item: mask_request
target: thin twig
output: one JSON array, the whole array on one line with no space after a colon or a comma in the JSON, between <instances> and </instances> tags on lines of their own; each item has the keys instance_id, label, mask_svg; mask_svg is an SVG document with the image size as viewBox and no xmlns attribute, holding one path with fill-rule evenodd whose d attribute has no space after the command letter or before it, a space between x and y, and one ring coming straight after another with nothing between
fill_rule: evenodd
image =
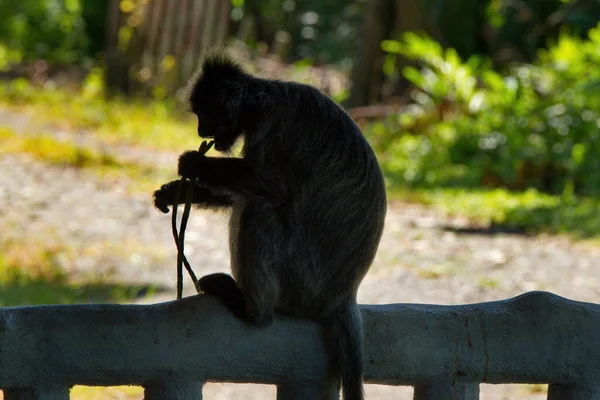
<instances>
[{"instance_id":1,"label":"thin twig","mask_svg":"<svg viewBox=\"0 0 600 400\"><path fill-rule=\"evenodd\" d=\"M176 219L177 211L176 212L177 205L173 205L172 224L172 229L173 235L177 249L178 253L178 260L177 283L177 297L179 300L182 296L183 284L183 274L180 268L179 260L181 256L183 264L191 278L197 290L197 284L198 280L189 263L180 245L179 235L177 231ZM176 195L176 199L180 198L183 186L184 179L182 179L177 191ZM184 219L187 219L184 209L184 214L182 218L182 225ZM181 229L185 229L183 225ZM193 187L189 190L193 190Z\"/></svg>"},{"instance_id":2,"label":"thin twig","mask_svg":"<svg viewBox=\"0 0 600 400\"><path fill-rule=\"evenodd\" d=\"M172 212L172 231L178 252L177 257L177 300L181 299L183 291L183 267L184 265L193 282L197 292L199 292L198 284L198 280L185 256L184 251L185 232L191 209L191 205L193 198L193 194L196 183L196 178L189 182L189 186L186 192L184 211L182 215L182 220L179 235L177 231L177 212L178 202L181 197L183 186L188 182L184 176L178 185ZM205 154L214 145L213 141L208 142L204 141L199 148L200 153Z\"/></svg>"},{"instance_id":3,"label":"thin twig","mask_svg":"<svg viewBox=\"0 0 600 400\"><path fill-rule=\"evenodd\" d=\"M177 188L175 199L173 206L172 213L172 231L178 253L177 256L177 298L178 300L182 298L183 284L182 270L179 263L180 259L183 254L180 247L179 236L177 229L177 214L178 202L181 196L182 189L185 182L185 178L182 178Z\"/></svg>"}]
</instances>

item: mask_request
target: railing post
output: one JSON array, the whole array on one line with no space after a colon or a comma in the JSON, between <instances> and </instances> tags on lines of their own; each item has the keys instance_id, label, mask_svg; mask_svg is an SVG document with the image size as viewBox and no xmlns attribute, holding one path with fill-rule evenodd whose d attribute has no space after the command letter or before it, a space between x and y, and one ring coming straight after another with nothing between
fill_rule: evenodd
<instances>
[{"instance_id":1,"label":"railing post","mask_svg":"<svg viewBox=\"0 0 600 400\"><path fill-rule=\"evenodd\" d=\"M336 382L329 381L327 382L306 382L282 384L277 385L277 400L304 400L308 399L321 400L339 400L339 393Z\"/></svg>"},{"instance_id":2,"label":"railing post","mask_svg":"<svg viewBox=\"0 0 600 400\"><path fill-rule=\"evenodd\" d=\"M550 400L600 400L600 386L594 386L590 387L586 386L571 385L551 384L549 387L547 399Z\"/></svg>"},{"instance_id":3,"label":"railing post","mask_svg":"<svg viewBox=\"0 0 600 400\"><path fill-rule=\"evenodd\" d=\"M4 400L69 400L70 388L68 387L53 387L55 388L33 389L24 388L16 389L3 389Z\"/></svg>"},{"instance_id":4,"label":"railing post","mask_svg":"<svg viewBox=\"0 0 600 400\"><path fill-rule=\"evenodd\" d=\"M436 383L438 384L421 385L415 386L413 400L479 400L479 384L459 384L453 385L450 383Z\"/></svg>"},{"instance_id":5,"label":"railing post","mask_svg":"<svg viewBox=\"0 0 600 400\"><path fill-rule=\"evenodd\" d=\"M202 392L203 382L194 382L182 383L178 382L176 383L153 383L144 385L144 400L202 400Z\"/></svg>"}]
</instances>

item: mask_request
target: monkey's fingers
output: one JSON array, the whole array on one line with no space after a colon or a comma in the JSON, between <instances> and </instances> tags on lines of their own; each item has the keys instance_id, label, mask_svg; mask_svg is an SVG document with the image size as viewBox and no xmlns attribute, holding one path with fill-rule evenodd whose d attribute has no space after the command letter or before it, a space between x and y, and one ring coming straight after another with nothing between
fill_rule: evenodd
<instances>
[{"instance_id":1,"label":"monkey's fingers","mask_svg":"<svg viewBox=\"0 0 600 400\"><path fill-rule=\"evenodd\" d=\"M164 213L169 213L169 205L173 205L174 201L169 201L170 193L170 189L167 185L163 185L160 190L154 191L154 204L157 209Z\"/></svg>"},{"instance_id":2,"label":"monkey's fingers","mask_svg":"<svg viewBox=\"0 0 600 400\"><path fill-rule=\"evenodd\" d=\"M160 211L165 214L169 213L169 209L168 205L156 199L155 198L154 203L155 207Z\"/></svg>"},{"instance_id":3,"label":"monkey's fingers","mask_svg":"<svg viewBox=\"0 0 600 400\"><path fill-rule=\"evenodd\" d=\"M214 140L208 141L204 140L206 141L203 141L199 148L198 152L202 154L206 154L213 146L214 144Z\"/></svg>"}]
</instances>

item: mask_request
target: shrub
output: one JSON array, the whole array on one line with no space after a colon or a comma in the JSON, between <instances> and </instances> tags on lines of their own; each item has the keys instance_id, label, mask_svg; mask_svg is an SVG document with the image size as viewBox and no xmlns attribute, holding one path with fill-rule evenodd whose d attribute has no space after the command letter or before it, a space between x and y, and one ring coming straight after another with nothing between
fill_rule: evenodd
<instances>
[{"instance_id":1,"label":"shrub","mask_svg":"<svg viewBox=\"0 0 600 400\"><path fill-rule=\"evenodd\" d=\"M382 157L384 168L394 183L406 186L500 187L518 190L533 188L550 193L572 192L588 195L600 195L600 68L600 25L590 31L588 39L581 39L564 33L545 50L540 50L535 64L513 64L503 75L491 69L489 60L474 55L464 62L453 49L445 50L432 39L412 33L405 34L400 41L384 41L381 46L389 54L388 65L400 54L416 62L417 66L404 68L403 75L414 84L413 103L406 112L373 125L371 135Z\"/></svg>"}]
</instances>

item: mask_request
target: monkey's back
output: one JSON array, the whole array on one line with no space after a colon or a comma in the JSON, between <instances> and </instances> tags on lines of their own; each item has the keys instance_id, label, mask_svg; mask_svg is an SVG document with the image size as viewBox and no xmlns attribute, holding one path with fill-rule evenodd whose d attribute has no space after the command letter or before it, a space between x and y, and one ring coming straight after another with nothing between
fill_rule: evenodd
<instances>
[{"instance_id":1,"label":"monkey's back","mask_svg":"<svg viewBox=\"0 0 600 400\"><path fill-rule=\"evenodd\" d=\"M283 243L281 249L270 249L283 253L277 273L281 284L281 308L293 313L296 309L306 314L307 306L314 311L310 314L325 313L349 296L355 295L359 284L373 261L382 234L386 210L386 196L383 176L374 153L356 124L337 104L314 88L299 84L281 82L272 92L280 113L266 131L247 138L245 156L257 170L269 195L265 199L271 204L269 210L283 228L280 239Z\"/></svg>"}]
</instances>

